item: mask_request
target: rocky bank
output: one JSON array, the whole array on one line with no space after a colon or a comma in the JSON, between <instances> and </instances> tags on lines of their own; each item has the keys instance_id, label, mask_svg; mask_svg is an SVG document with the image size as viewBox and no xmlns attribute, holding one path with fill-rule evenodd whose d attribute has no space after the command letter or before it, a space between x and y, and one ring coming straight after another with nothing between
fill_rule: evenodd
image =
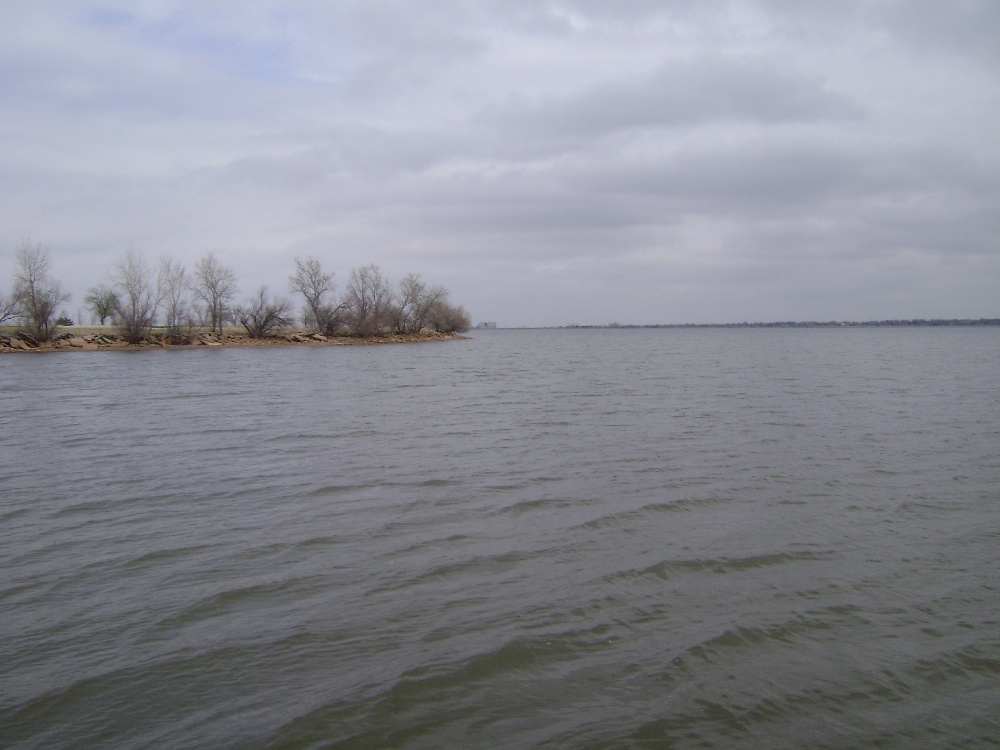
<instances>
[{"instance_id":1,"label":"rocky bank","mask_svg":"<svg viewBox=\"0 0 1000 750\"><path fill-rule=\"evenodd\" d=\"M423 332L415 334L393 334L375 337L330 337L314 332L281 332L262 339L255 339L238 332L213 333L201 332L186 336L173 337L166 334L153 333L147 336L138 344L127 343L115 334L105 333L79 335L69 332L62 333L46 342L39 342L25 332L19 331L12 333L0 333L0 353L28 351L109 350L134 350L148 348L234 347L312 345L347 345L401 343L446 340L464 337L451 333Z\"/></svg>"}]
</instances>

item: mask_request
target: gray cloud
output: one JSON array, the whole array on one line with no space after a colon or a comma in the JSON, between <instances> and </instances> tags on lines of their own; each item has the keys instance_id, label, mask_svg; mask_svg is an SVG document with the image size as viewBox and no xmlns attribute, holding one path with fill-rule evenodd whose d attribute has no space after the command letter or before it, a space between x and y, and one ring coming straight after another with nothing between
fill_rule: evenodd
<instances>
[{"instance_id":1,"label":"gray cloud","mask_svg":"<svg viewBox=\"0 0 1000 750\"><path fill-rule=\"evenodd\" d=\"M280 285L296 255L315 254L341 277L354 265L375 261L393 275L414 269L443 284L477 317L512 324L997 315L1000 260L995 241L1000 220L998 17L994 4L971 1L946 8L931 2L634 2L622 8L589 0L537 2L267 2L194 4L167 1L154 4L61 2L0 8L0 190L0 287L8 284L16 242L29 236L50 246L54 269L78 300L129 245L191 263L210 249L235 267L246 290L264 281Z\"/></svg>"},{"instance_id":2,"label":"gray cloud","mask_svg":"<svg viewBox=\"0 0 1000 750\"><path fill-rule=\"evenodd\" d=\"M822 82L782 70L778 62L753 58L687 59L664 66L641 81L628 80L596 85L570 95L553 95L538 101L512 100L495 117L498 128L530 134L556 134L565 138L589 138L630 129L692 127L717 121L736 121L774 123L860 118L864 110L847 96L828 90Z\"/></svg>"}]
</instances>

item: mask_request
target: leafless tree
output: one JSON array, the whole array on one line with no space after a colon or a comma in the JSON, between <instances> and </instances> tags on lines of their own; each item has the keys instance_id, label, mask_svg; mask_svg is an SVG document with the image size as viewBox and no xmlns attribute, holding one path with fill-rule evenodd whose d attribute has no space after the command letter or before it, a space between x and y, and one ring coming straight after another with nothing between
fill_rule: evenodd
<instances>
[{"instance_id":1,"label":"leafless tree","mask_svg":"<svg viewBox=\"0 0 1000 750\"><path fill-rule=\"evenodd\" d=\"M268 294L266 286L262 286L254 297L250 298L245 304L236 308L235 313L237 319L252 338L266 338L274 329L290 325L292 305L287 299L279 298L271 299Z\"/></svg>"},{"instance_id":2,"label":"leafless tree","mask_svg":"<svg viewBox=\"0 0 1000 750\"><path fill-rule=\"evenodd\" d=\"M140 251L129 249L115 265L113 274L116 296L114 320L121 337L129 343L138 343L150 330L154 323L159 303L158 290L151 270Z\"/></svg>"},{"instance_id":3,"label":"leafless tree","mask_svg":"<svg viewBox=\"0 0 1000 750\"><path fill-rule=\"evenodd\" d=\"M398 296L398 310L397 329L405 333L417 333L427 326L430 314L438 304L447 301L447 290L440 286L428 288L418 274L410 273L400 282Z\"/></svg>"},{"instance_id":4,"label":"leafless tree","mask_svg":"<svg viewBox=\"0 0 1000 750\"><path fill-rule=\"evenodd\" d=\"M19 317L19 306L16 298L12 294L11 296L0 294L0 325L13 320Z\"/></svg>"},{"instance_id":5,"label":"leafless tree","mask_svg":"<svg viewBox=\"0 0 1000 750\"><path fill-rule=\"evenodd\" d=\"M185 268L178 262L168 258L161 258L158 280L163 309L163 321L166 327L168 336L172 343L180 343L189 337L194 324L190 309L189 286Z\"/></svg>"},{"instance_id":6,"label":"leafless tree","mask_svg":"<svg viewBox=\"0 0 1000 750\"><path fill-rule=\"evenodd\" d=\"M436 331L447 333L468 331L471 327L471 318L468 313L463 307L450 304L444 301L439 301L433 306L428 315L428 325Z\"/></svg>"},{"instance_id":7,"label":"leafless tree","mask_svg":"<svg viewBox=\"0 0 1000 750\"><path fill-rule=\"evenodd\" d=\"M20 243L16 250L17 268L13 293L13 299L19 312L20 319L29 327L31 335L38 341L48 340L53 334L56 327L53 323L58 306L70 300L70 295L63 292L60 285L49 276L48 265L48 254L39 243L33 243L27 240Z\"/></svg>"},{"instance_id":8,"label":"leafless tree","mask_svg":"<svg viewBox=\"0 0 1000 750\"><path fill-rule=\"evenodd\" d=\"M228 306L237 291L235 275L232 269L221 264L213 253L209 252L199 262L196 267L193 291L206 305L207 316L213 331L218 329L221 333Z\"/></svg>"},{"instance_id":9,"label":"leafless tree","mask_svg":"<svg viewBox=\"0 0 1000 750\"><path fill-rule=\"evenodd\" d=\"M113 316L116 306L118 302L117 295L114 289L102 283L97 286L90 289L84 298L84 302L102 326L105 325L107 320Z\"/></svg>"},{"instance_id":10,"label":"leafless tree","mask_svg":"<svg viewBox=\"0 0 1000 750\"><path fill-rule=\"evenodd\" d=\"M324 273L318 260L312 257L307 257L304 261L297 257L294 260L296 267L295 273L289 277L290 290L302 294L306 301L307 307L314 320L318 323L321 317L320 312L325 294L333 292L333 273Z\"/></svg>"},{"instance_id":11,"label":"leafless tree","mask_svg":"<svg viewBox=\"0 0 1000 750\"><path fill-rule=\"evenodd\" d=\"M307 325L312 325L325 334L334 334L342 324L344 304L335 305L327 301L326 296L334 293L333 273L324 273L318 260L308 256L305 261L295 258L296 271L289 279L291 291L302 294L306 301L307 311L304 317Z\"/></svg>"},{"instance_id":12,"label":"leafless tree","mask_svg":"<svg viewBox=\"0 0 1000 750\"><path fill-rule=\"evenodd\" d=\"M375 264L352 270L345 298L346 316L348 324L354 334L362 336L371 336L380 334L390 323L390 314L394 300L389 284Z\"/></svg>"}]
</instances>

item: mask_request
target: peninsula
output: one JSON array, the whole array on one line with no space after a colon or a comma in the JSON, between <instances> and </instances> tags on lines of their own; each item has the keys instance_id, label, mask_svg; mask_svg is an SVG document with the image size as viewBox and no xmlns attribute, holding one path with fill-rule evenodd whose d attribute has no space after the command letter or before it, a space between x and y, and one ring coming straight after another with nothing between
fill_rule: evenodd
<instances>
[{"instance_id":1,"label":"peninsula","mask_svg":"<svg viewBox=\"0 0 1000 750\"><path fill-rule=\"evenodd\" d=\"M113 326L74 326L75 330L62 332L46 341L39 342L23 331L0 331L0 353L35 351L175 349L206 347L247 347L349 345L366 345L441 341L466 338L458 333L429 331L365 336L327 336L317 332L300 329L285 330L265 337L253 337L235 327L218 332L201 331L178 337L154 330L135 343L130 343L117 334Z\"/></svg>"}]
</instances>

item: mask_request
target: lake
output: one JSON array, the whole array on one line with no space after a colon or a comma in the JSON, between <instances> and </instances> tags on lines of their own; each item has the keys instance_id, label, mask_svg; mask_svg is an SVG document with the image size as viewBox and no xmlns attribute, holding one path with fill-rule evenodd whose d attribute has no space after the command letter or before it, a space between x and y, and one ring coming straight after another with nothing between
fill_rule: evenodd
<instances>
[{"instance_id":1,"label":"lake","mask_svg":"<svg viewBox=\"0 0 1000 750\"><path fill-rule=\"evenodd\" d=\"M992 328L484 330L463 341L376 346L81 352L0 356L0 746L7 748L709 748L1000 747L1000 329Z\"/></svg>"}]
</instances>

